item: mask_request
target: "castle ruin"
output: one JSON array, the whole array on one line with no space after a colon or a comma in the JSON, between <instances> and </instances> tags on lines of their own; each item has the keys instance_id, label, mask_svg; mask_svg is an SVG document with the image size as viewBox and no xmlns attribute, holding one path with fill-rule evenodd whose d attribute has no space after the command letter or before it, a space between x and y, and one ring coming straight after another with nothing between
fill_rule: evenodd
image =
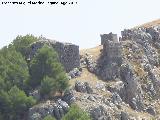
<instances>
[{"instance_id":1,"label":"castle ruin","mask_svg":"<svg viewBox=\"0 0 160 120\"><path fill-rule=\"evenodd\" d=\"M52 47L57 51L59 58L60 61L64 67L66 71L67 72L68 72L75 68L80 66L80 59L79 50L79 46L69 43L64 43L53 40L45 39L43 37L43 39L36 42L31 45L31 51L29 57L30 55L30 59L32 59L35 54L36 54L38 49L42 48L44 44L46 44L50 46L51 47Z\"/></svg>"},{"instance_id":2,"label":"castle ruin","mask_svg":"<svg viewBox=\"0 0 160 120\"><path fill-rule=\"evenodd\" d=\"M107 56L108 61L114 62L120 64L121 64L122 60L121 51L121 45L118 39L117 34L110 33L108 34L104 34L100 35L101 37L101 45L103 45L103 55Z\"/></svg>"}]
</instances>

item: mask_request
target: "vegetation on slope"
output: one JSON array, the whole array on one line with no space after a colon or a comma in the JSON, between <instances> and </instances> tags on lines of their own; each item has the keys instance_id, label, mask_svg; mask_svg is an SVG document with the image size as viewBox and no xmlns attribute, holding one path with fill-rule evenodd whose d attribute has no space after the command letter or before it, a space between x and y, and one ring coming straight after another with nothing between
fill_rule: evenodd
<instances>
[{"instance_id":1,"label":"vegetation on slope","mask_svg":"<svg viewBox=\"0 0 160 120\"><path fill-rule=\"evenodd\" d=\"M0 51L0 107L1 105L0 114L0 119L5 120L3 119L10 120L21 120L25 117L27 112L29 108L36 104L36 100L32 99L34 98L30 96L28 96L30 91L31 90L38 86L39 87L40 85L41 90L41 94L44 95L44 94L49 96L49 93L58 91L62 92L64 90L68 87L68 80L65 72L62 65L59 63L58 56L54 49L49 47L50 46L45 45L41 48L31 61L30 63L27 63L25 59L26 56L29 52L29 45L38 40L37 38L32 35L27 35L25 36L19 36L7 47L2 48Z\"/></svg>"}]
</instances>

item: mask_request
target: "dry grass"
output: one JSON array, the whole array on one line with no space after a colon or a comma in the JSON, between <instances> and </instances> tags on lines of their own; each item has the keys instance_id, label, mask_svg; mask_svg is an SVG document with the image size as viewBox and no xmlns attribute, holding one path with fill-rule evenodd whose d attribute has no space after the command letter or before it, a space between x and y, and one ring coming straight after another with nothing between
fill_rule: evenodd
<instances>
[{"instance_id":1,"label":"dry grass","mask_svg":"<svg viewBox=\"0 0 160 120\"><path fill-rule=\"evenodd\" d=\"M160 19L158 19L156 20L142 24L143 25L139 25L133 28L145 27L148 28L154 26L160 25Z\"/></svg>"},{"instance_id":2,"label":"dry grass","mask_svg":"<svg viewBox=\"0 0 160 120\"><path fill-rule=\"evenodd\" d=\"M84 49L80 50L80 54L83 55L85 55L87 53L93 55L93 60L96 60L100 57L101 51L103 48L103 46L101 45L98 46L93 48L88 49Z\"/></svg>"},{"instance_id":3,"label":"dry grass","mask_svg":"<svg viewBox=\"0 0 160 120\"><path fill-rule=\"evenodd\" d=\"M82 72L81 76L74 79L70 80L70 85L73 86L76 80L78 80L84 82L89 82L87 83L91 84L91 86L95 86L97 82L101 82L105 83L105 82L99 79L95 74L91 73L85 68L83 68L83 72Z\"/></svg>"},{"instance_id":4,"label":"dry grass","mask_svg":"<svg viewBox=\"0 0 160 120\"><path fill-rule=\"evenodd\" d=\"M86 69L88 68L83 68L83 71L81 76L71 80L70 81L71 86L74 86L76 80L78 80L84 82L88 82L92 87L96 87L95 86L98 82L101 83L105 83L103 84L111 86L115 84L115 81L108 81L106 82L98 78L95 74L91 73ZM104 49L101 47L103 46L97 46L97 47L89 49L86 49L80 50L80 54L83 55L85 55L87 53L93 55L93 59L95 60L98 59L101 53L100 50ZM134 116L137 116L137 118L146 118L146 120L151 120L153 117L147 113L141 112L137 112L130 108L131 107L125 107L125 105L122 109L125 111L126 111L130 114ZM131 63L135 66L135 70L139 76L143 77L145 73L144 73L143 69L140 68L142 67L137 64L139 63ZM92 105L96 103L90 101L90 102L86 104L85 102L77 101L77 105L78 103L79 105L84 107L84 109L87 109L88 104L91 104ZM101 91L97 92L103 96L106 96L106 98L111 96L111 94L103 91ZM82 93L77 93L77 97L78 95L80 99L80 96L84 96L83 95ZM130 51L124 51L128 53ZM160 104L159 105L160 107Z\"/></svg>"},{"instance_id":5,"label":"dry grass","mask_svg":"<svg viewBox=\"0 0 160 120\"><path fill-rule=\"evenodd\" d=\"M145 118L145 120L150 120L154 117L150 115L150 114L142 112L137 112L130 108L131 107L124 107L126 106L123 107L124 111L128 112L129 114L133 116L137 116L138 120L142 120L139 118Z\"/></svg>"}]
</instances>

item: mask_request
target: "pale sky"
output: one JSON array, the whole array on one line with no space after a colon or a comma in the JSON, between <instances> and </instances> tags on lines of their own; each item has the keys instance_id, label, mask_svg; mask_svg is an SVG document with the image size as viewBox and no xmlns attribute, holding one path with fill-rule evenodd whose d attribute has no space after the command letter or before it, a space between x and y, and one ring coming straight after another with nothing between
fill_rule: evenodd
<instances>
[{"instance_id":1,"label":"pale sky","mask_svg":"<svg viewBox=\"0 0 160 120\"><path fill-rule=\"evenodd\" d=\"M59 41L70 42L78 45L82 48L90 48L96 46L100 44L100 34L108 33L111 32L120 34L120 32L125 28L130 28L146 22L148 22L160 18L160 0L48 0L49 1L60 1L77 2L77 4L63 6L59 4L60 5L52 5L47 4L43 5L2 5L1 2L5 0L1 0L0 1L0 48L5 45L9 44L17 35L21 35L32 34L36 36L42 35L47 38L54 39ZM7 1L26 1L24 0L6 0ZM47 0L41 0L42 2L45 1L46 2ZM39 1L35 0L33 1Z\"/></svg>"}]
</instances>

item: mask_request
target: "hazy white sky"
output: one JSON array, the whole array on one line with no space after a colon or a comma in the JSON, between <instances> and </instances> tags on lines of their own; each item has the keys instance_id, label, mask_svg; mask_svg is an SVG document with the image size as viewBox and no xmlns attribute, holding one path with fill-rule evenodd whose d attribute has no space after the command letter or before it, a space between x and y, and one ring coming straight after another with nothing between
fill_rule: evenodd
<instances>
[{"instance_id":1,"label":"hazy white sky","mask_svg":"<svg viewBox=\"0 0 160 120\"><path fill-rule=\"evenodd\" d=\"M1 0L0 1L0 47L1 47L11 42L17 35L21 35L32 34L36 36L42 35L47 38L54 39L60 41L70 42L78 45L82 48L87 48L97 46L100 42L100 34L112 32L114 33L118 33L125 28L129 28L134 26L140 24L151 21L160 17L160 0L61 0L62 1L66 1L71 2L69 1L77 2L77 4L71 5L64 5L66 6L58 5L53 5L51 6L46 4L44 5L2 5L1 2L5 0ZM24 0L6 0L7 1L26 1ZM61 1L59 0L49 0L47 1ZM41 0L46 2L47 0ZM33 1L39 1L35 0Z\"/></svg>"}]
</instances>

